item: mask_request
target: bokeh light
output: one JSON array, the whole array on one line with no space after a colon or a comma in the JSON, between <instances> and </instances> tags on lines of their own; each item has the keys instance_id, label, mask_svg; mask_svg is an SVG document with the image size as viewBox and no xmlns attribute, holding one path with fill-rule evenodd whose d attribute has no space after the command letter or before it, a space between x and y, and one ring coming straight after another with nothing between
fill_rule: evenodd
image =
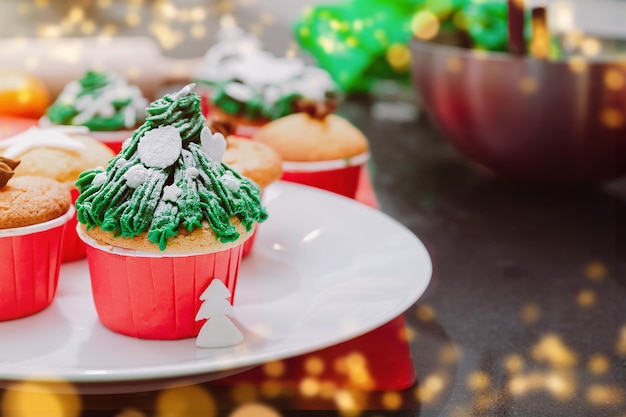
<instances>
[{"instance_id":1,"label":"bokeh light","mask_svg":"<svg viewBox=\"0 0 626 417\"><path fill-rule=\"evenodd\" d=\"M439 33L440 27L439 20L435 14L428 10L424 10L416 13L411 22L411 29L414 36L419 39L424 40L429 40L435 37Z\"/></svg>"},{"instance_id":2,"label":"bokeh light","mask_svg":"<svg viewBox=\"0 0 626 417\"><path fill-rule=\"evenodd\" d=\"M520 80L519 85L519 91L526 95L530 95L533 94L538 91L538 84L536 79L532 77L525 77Z\"/></svg>"},{"instance_id":3,"label":"bokeh light","mask_svg":"<svg viewBox=\"0 0 626 417\"><path fill-rule=\"evenodd\" d=\"M592 281L602 281L606 277L607 271L606 267L603 262L596 261L592 261L587 264L585 268L585 274L588 279ZM613 71L610 71L605 74L605 82L615 85L620 83L620 81L615 81L615 76ZM607 81L607 79L612 79L612 81ZM623 83L623 77L621 81Z\"/></svg>"},{"instance_id":4,"label":"bokeh light","mask_svg":"<svg viewBox=\"0 0 626 417\"><path fill-rule=\"evenodd\" d=\"M311 356L306 359L304 366L306 372L311 375L319 375L323 373L325 368L324 362L322 358L318 356Z\"/></svg>"},{"instance_id":5,"label":"bokeh light","mask_svg":"<svg viewBox=\"0 0 626 417\"><path fill-rule=\"evenodd\" d=\"M503 363L504 367L508 372L513 373L518 373L524 370L525 364L524 360L522 356L518 354L508 354L504 359Z\"/></svg>"},{"instance_id":6,"label":"bokeh light","mask_svg":"<svg viewBox=\"0 0 626 417\"><path fill-rule=\"evenodd\" d=\"M160 392L156 400L155 408L157 417L215 417L217 413L215 401L210 393L202 387L195 385L190 386L176 387L166 389Z\"/></svg>"},{"instance_id":7,"label":"bokeh light","mask_svg":"<svg viewBox=\"0 0 626 417\"><path fill-rule=\"evenodd\" d=\"M491 380L488 374L482 371L477 371L470 373L467 379L467 385L471 390L476 391L483 391L490 387Z\"/></svg>"},{"instance_id":8,"label":"bokeh light","mask_svg":"<svg viewBox=\"0 0 626 417\"><path fill-rule=\"evenodd\" d=\"M284 361L273 361L263 365L263 370L266 375L273 378L277 378L283 376L285 372L286 367Z\"/></svg>"},{"instance_id":9,"label":"bokeh light","mask_svg":"<svg viewBox=\"0 0 626 417\"><path fill-rule=\"evenodd\" d=\"M556 334L547 334L539 340L539 342L532 347L531 354L534 359L539 362L544 362L554 367L572 367L576 365L578 361L578 358L575 352L565 344L563 340Z\"/></svg>"},{"instance_id":10,"label":"bokeh light","mask_svg":"<svg viewBox=\"0 0 626 417\"><path fill-rule=\"evenodd\" d=\"M281 417L281 413L269 406L264 404L256 403L251 404L246 404L241 406L232 412L228 417Z\"/></svg>"},{"instance_id":11,"label":"bokeh light","mask_svg":"<svg viewBox=\"0 0 626 417\"><path fill-rule=\"evenodd\" d=\"M3 417L78 417L82 412L82 401L80 396L72 384L62 381L45 382L31 381L23 381L10 384L5 391L0 404L0 410L3 411Z\"/></svg>"},{"instance_id":12,"label":"bokeh light","mask_svg":"<svg viewBox=\"0 0 626 417\"><path fill-rule=\"evenodd\" d=\"M587 367L590 372L595 375L601 375L605 374L609 370L610 364L608 359L605 355L597 354L590 357Z\"/></svg>"},{"instance_id":13,"label":"bokeh light","mask_svg":"<svg viewBox=\"0 0 626 417\"><path fill-rule=\"evenodd\" d=\"M231 398L237 403L241 404L245 404L254 402L258 400L258 390L256 386L251 384L241 384L233 387L231 393Z\"/></svg>"},{"instance_id":14,"label":"bokeh light","mask_svg":"<svg viewBox=\"0 0 626 417\"><path fill-rule=\"evenodd\" d=\"M534 324L538 322L541 316L541 308L535 303L526 303L522 308L520 312L520 316L521 320L525 325L529 326Z\"/></svg>"},{"instance_id":15,"label":"bokeh light","mask_svg":"<svg viewBox=\"0 0 626 417\"><path fill-rule=\"evenodd\" d=\"M624 116L624 112L620 109L614 108L605 108L601 110L600 116L600 120L603 125L608 128L613 129L617 129L623 127L625 122Z\"/></svg>"},{"instance_id":16,"label":"bokeh light","mask_svg":"<svg viewBox=\"0 0 626 417\"><path fill-rule=\"evenodd\" d=\"M578 294L576 298L576 302L578 306L585 309L593 307L596 303L597 299L597 295L593 290L589 289L582 289Z\"/></svg>"}]
</instances>

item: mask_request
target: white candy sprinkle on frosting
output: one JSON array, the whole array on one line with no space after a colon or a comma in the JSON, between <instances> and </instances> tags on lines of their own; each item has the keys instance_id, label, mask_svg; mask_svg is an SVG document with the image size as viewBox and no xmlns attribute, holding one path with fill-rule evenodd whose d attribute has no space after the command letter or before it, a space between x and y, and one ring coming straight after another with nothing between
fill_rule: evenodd
<instances>
[{"instance_id":1,"label":"white candy sprinkle on frosting","mask_svg":"<svg viewBox=\"0 0 626 417\"><path fill-rule=\"evenodd\" d=\"M101 185L105 183L107 178L106 172L100 172L93 178L92 183L92 184L97 186Z\"/></svg>"},{"instance_id":2,"label":"white candy sprinkle on frosting","mask_svg":"<svg viewBox=\"0 0 626 417\"><path fill-rule=\"evenodd\" d=\"M195 87L197 85L194 83L190 83L185 86L180 90L177 92L172 94L171 96L172 100L176 101L177 100L181 98L190 94Z\"/></svg>"},{"instance_id":3,"label":"white candy sprinkle on frosting","mask_svg":"<svg viewBox=\"0 0 626 417\"><path fill-rule=\"evenodd\" d=\"M194 167L188 167L186 171L186 175L191 179L196 179L199 175L199 171Z\"/></svg>"},{"instance_id":4,"label":"white candy sprinkle on frosting","mask_svg":"<svg viewBox=\"0 0 626 417\"><path fill-rule=\"evenodd\" d=\"M116 160L115 167L119 169L121 167L127 163L127 160L124 158L120 157L117 161Z\"/></svg>"},{"instance_id":5,"label":"white candy sprinkle on frosting","mask_svg":"<svg viewBox=\"0 0 626 417\"><path fill-rule=\"evenodd\" d=\"M166 201L175 202L176 202L180 195L181 195L182 191L179 187L174 184L166 186L165 186L163 190L162 200Z\"/></svg>"},{"instance_id":6,"label":"white candy sprinkle on frosting","mask_svg":"<svg viewBox=\"0 0 626 417\"><path fill-rule=\"evenodd\" d=\"M134 166L124 173L124 177L127 183L130 188L136 188L140 185L146 181L149 176L149 172L143 165L139 164Z\"/></svg>"},{"instance_id":7,"label":"white candy sprinkle on frosting","mask_svg":"<svg viewBox=\"0 0 626 417\"><path fill-rule=\"evenodd\" d=\"M221 180L228 189L234 192L238 191L241 185L241 181L230 171L226 171L224 175L220 178Z\"/></svg>"}]
</instances>

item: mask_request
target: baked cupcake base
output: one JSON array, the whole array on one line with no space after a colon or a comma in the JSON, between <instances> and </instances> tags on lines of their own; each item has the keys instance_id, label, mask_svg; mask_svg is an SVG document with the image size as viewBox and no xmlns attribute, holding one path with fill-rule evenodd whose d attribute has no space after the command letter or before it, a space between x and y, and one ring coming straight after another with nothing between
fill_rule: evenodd
<instances>
[{"instance_id":1,"label":"baked cupcake base","mask_svg":"<svg viewBox=\"0 0 626 417\"><path fill-rule=\"evenodd\" d=\"M200 295L214 279L220 279L231 293L230 304L234 301L237 278L243 250L243 242L224 250L206 254L196 254L149 252L125 249L98 243L84 232L80 224L76 229L79 236L86 244L94 303L100 321L112 331L136 338L166 340L196 337L205 320L195 321L196 314L201 304Z\"/></svg>"},{"instance_id":2,"label":"baked cupcake base","mask_svg":"<svg viewBox=\"0 0 626 417\"><path fill-rule=\"evenodd\" d=\"M75 209L71 205L69 209L64 215L36 225L0 230L0 261L3 271L0 275L0 321L25 317L41 311L50 305L55 295L58 281L62 253L61 251L65 224L75 215Z\"/></svg>"}]
</instances>

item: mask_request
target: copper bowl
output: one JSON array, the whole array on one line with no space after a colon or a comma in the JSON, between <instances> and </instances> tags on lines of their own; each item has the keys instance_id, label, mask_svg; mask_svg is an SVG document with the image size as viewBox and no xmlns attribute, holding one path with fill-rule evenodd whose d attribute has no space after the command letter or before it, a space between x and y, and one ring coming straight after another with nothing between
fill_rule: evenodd
<instances>
[{"instance_id":1,"label":"copper bowl","mask_svg":"<svg viewBox=\"0 0 626 417\"><path fill-rule=\"evenodd\" d=\"M525 181L556 183L574 183L598 181L614 178L626 172L626 59L550 61L502 53L491 53L429 42L412 40L411 47L413 61L412 75L422 107L454 147L469 159L505 177Z\"/></svg>"}]
</instances>

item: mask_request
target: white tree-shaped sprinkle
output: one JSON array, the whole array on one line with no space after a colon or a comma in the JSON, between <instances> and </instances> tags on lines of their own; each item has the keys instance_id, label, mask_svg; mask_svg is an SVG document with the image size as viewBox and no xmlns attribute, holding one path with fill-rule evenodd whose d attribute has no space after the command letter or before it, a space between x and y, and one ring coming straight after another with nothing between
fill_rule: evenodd
<instances>
[{"instance_id":1,"label":"white tree-shaped sprinkle","mask_svg":"<svg viewBox=\"0 0 626 417\"><path fill-rule=\"evenodd\" d=\"M232 305L226 300L231 297L230 291L226 288L220 279L215 278L204 291L200 297L202 304L196 316L196 321L208 319L202 327L196 339L196 346L203 348L215 348L232 346L240 343L243 339L243 335L230 319L235 314Z\"/></svg>"}]
</instances>

